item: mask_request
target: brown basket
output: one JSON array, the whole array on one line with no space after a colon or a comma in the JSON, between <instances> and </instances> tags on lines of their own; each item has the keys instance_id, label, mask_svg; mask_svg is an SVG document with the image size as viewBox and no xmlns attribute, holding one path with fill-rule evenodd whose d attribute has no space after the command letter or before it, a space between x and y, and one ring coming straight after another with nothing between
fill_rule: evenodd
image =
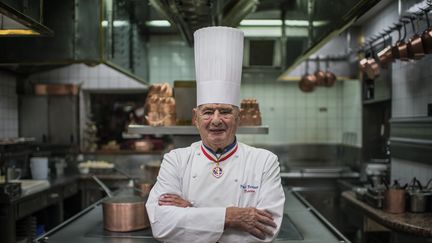
<instances>
[{"instance_id":1,"label":"brown basket","mask_svg":"<svg viewBox=\"0 0 432 243\"><path fill-rule=\"evenodd\" d=\"M79 92L79 85L71 84L35 84L34 87L34 91L36 95L77 95Z\"/></svg>"}]
</instances>

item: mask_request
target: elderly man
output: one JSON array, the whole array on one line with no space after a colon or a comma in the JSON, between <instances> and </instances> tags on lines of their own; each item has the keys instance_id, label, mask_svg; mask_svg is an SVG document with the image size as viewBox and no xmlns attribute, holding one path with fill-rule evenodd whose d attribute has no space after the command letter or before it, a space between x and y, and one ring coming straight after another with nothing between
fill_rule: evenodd
<instances>
[{"instance_id":1,"label":"elderly man","mask_svg":"<svg viewBox=\"0 0 432 243\"><path fill-rule=\"evenodd\" d=\"M243 33L236 29L225 27L209 27L195 31L195 56L197 87L197 108L193 109L196 125L202 140L186 148L175 149L164 156L156 183L150 194L146 205L154 237L167 242L271 242L279 232L281 223L285 198L281 184L277 157L271 152L246 145L237 141L235 135L239 122L239 98L243 50Z\"/></svg>"}]
</instances>

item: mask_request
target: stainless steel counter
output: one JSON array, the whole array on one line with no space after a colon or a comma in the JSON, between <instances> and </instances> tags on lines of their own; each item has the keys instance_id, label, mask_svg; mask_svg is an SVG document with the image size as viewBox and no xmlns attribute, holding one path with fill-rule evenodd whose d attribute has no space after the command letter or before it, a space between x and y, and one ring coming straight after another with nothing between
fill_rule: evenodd
<instances>
[{"instance_id":1,"label":"stainless steel counter","mask_svg":"<svg viewBox=\"0 0 432 243\"><path fill-rule=\"evenodd\" d=\"M296 193L286 189L285 192L286 196L285 211L285 215L290 219L287 219L302 236L303 240L286 240L289 233L293 229L282 229L285 239L276 239L275 242L280 242L323 243L332 243L349 242L324 219L305 201ZM85 211L68 221L37 239L38 242L50 242L73 243L77 242L84 243L109 243L113 242L117 243L152 242L159 242L149 236L147 237L134 238L133 235L126 238L113 238L94 236L95 229L102 227L102 208L100 203L96 203ZM282 224L286 226L287 224Z\"/></svg>"}]
</instances>

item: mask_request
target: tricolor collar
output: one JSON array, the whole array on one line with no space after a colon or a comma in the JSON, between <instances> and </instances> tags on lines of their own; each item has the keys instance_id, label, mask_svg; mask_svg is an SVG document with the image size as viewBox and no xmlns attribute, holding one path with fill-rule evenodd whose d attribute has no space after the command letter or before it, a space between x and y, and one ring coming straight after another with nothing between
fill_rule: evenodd
<instances>
[{"instance_id":1,"label":"tricolor collar","mask_svg":"<svg viewBox=\"0 0 432 243\"><path fill-rule=\"evenodd\" d=\"M205 156L212 161L218 163L223 161L227 159L233 155L237 150L238 146L236 139L235 139L233 143L226 147L219 156L213 150L202 143L201 148L202 151Z\"/></svg>"}]
</instances>

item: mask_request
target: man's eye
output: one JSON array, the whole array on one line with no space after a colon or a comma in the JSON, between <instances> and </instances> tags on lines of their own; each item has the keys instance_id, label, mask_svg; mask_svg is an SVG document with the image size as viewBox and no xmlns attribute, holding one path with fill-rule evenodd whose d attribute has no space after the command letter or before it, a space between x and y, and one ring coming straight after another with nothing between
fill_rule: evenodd
<instances>
[{"instance_id":1,"label":"man's eye","mask_svg":"<svg viewBox=\"0 0 432 243\"><path fill-rule=\"evenodd\" d=\"M231 114L232 112L232 110L221 110L220 113L224 115Z\"/></svg>"},{"instance_id":2,"label":"man's eye","mask_svg":"<svg viewBox=\"0 0 432 243\"><path fill-rule=\"evenodd\" d=\"M211 115L214 113L211 111L205 111L204 110L203 115Z\"/></svg>"}]
</instances>

